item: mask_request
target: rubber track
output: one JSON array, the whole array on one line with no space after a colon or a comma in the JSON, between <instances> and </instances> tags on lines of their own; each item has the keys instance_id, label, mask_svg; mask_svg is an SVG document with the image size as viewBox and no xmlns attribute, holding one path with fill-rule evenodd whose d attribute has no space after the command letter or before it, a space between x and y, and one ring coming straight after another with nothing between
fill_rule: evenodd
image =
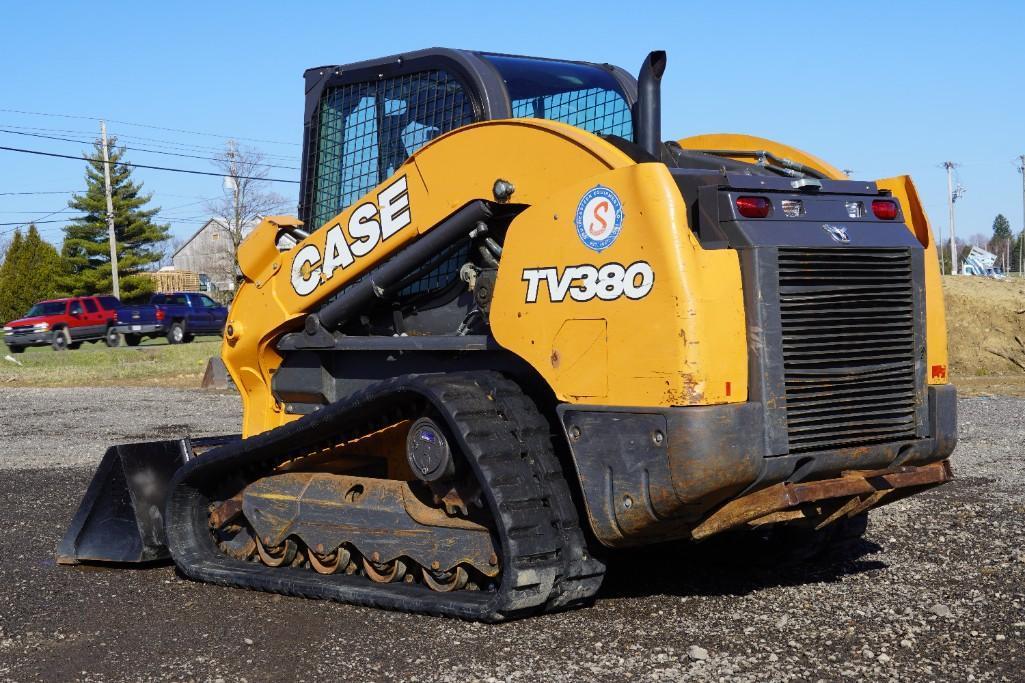
<instances>
[{"instance_id":1,"label":"rubber track","mask_svg":"<svg viewBox=\"0 0 1025 683\"><path fill-rule=\"evenodd\" d=\"M568 487L552 449L548 424L516 384L494 372L469 372L440 375L410 375L380 382L351 397L271 431L208 451L182 468L172 482L165 515L168 546L179 569L190 578L219 584L405 611L489 621L500 621L584 604L599 590L605 565L589 555ZM493 517L501 549L502 575L497 590L440 593L418 584L379 584L357 575L321 575L305 568L273 567L226 557L217 547L208 527L208 507L226 487L236 491L288 460L391 424L411 403L430 404L444 421L480 482Z\"/></svg>"}]
</instances>

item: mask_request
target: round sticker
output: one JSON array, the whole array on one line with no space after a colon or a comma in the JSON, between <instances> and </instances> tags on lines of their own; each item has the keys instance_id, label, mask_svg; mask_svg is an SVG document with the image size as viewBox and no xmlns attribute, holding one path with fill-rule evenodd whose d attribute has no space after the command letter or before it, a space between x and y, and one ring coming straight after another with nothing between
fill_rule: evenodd
<instances>
[{"instance_id":1,"label":"round sticker","mask_svg":"<svg viewBox=\"0 0 1025 683\"><path fill-rule=\"evenodd\" d=\"M609 188L598 185L585 193L579 202L575 217L575 225L581 241L588 247L599 252L611 246L620 233L623 219L622 203L614 191Z\"/></svg>"}]
</instances>

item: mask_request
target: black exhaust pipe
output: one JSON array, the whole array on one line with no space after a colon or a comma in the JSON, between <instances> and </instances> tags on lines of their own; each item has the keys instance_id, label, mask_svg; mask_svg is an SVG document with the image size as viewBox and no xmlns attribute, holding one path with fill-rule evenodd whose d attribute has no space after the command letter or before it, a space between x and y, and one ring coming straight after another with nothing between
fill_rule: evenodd
<instances>
[{"instance_id":1,"label":"black exhaust pipe","mask_svg":"<svg viewBox=\"0 0 1025 683\"><path fill-rule=\"evenodd\" d=\"M661 105L660 82L666 67L667 60L666 51L659 50L650 52L643 62L638 78L638 95L635 107L635 121L636 143L661 162L662 156L661 121Z\"/></svg>"}]
</instances>

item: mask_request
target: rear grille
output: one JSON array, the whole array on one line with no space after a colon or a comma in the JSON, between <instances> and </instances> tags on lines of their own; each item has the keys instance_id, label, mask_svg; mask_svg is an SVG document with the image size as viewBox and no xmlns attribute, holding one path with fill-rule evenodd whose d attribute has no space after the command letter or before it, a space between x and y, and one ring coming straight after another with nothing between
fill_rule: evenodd
<instances>
[{"instance_id":1,"label":"rear grille","mask_svg":"<svg viewBox=\"0 0 1025 683\"><path fill-rule=\"evenodd\" d=\"M788 437L791 453L885 443L915 436L915 312L910 250L903 249L779 249L779 282Z\"/></svg>"}]
</instances>

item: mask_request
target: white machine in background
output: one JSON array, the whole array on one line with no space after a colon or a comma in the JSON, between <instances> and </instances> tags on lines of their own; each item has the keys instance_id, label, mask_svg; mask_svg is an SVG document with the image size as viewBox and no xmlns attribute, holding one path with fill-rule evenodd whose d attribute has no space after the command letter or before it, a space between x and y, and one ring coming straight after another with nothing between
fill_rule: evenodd
<instances>
[{"instance_id":1,"label":"white machine in background","mask_svg":"<svg viewBox=\"0 0 1025 683\"><path fill-rule=\"evenodd\" d=\"M971 275L1002 279L1006 277L1000 269L993 267L997 260L997 255L977 247L973 246L968 254L963 261L961 271L965 275Z\"/></svg>"}]
</instances>

